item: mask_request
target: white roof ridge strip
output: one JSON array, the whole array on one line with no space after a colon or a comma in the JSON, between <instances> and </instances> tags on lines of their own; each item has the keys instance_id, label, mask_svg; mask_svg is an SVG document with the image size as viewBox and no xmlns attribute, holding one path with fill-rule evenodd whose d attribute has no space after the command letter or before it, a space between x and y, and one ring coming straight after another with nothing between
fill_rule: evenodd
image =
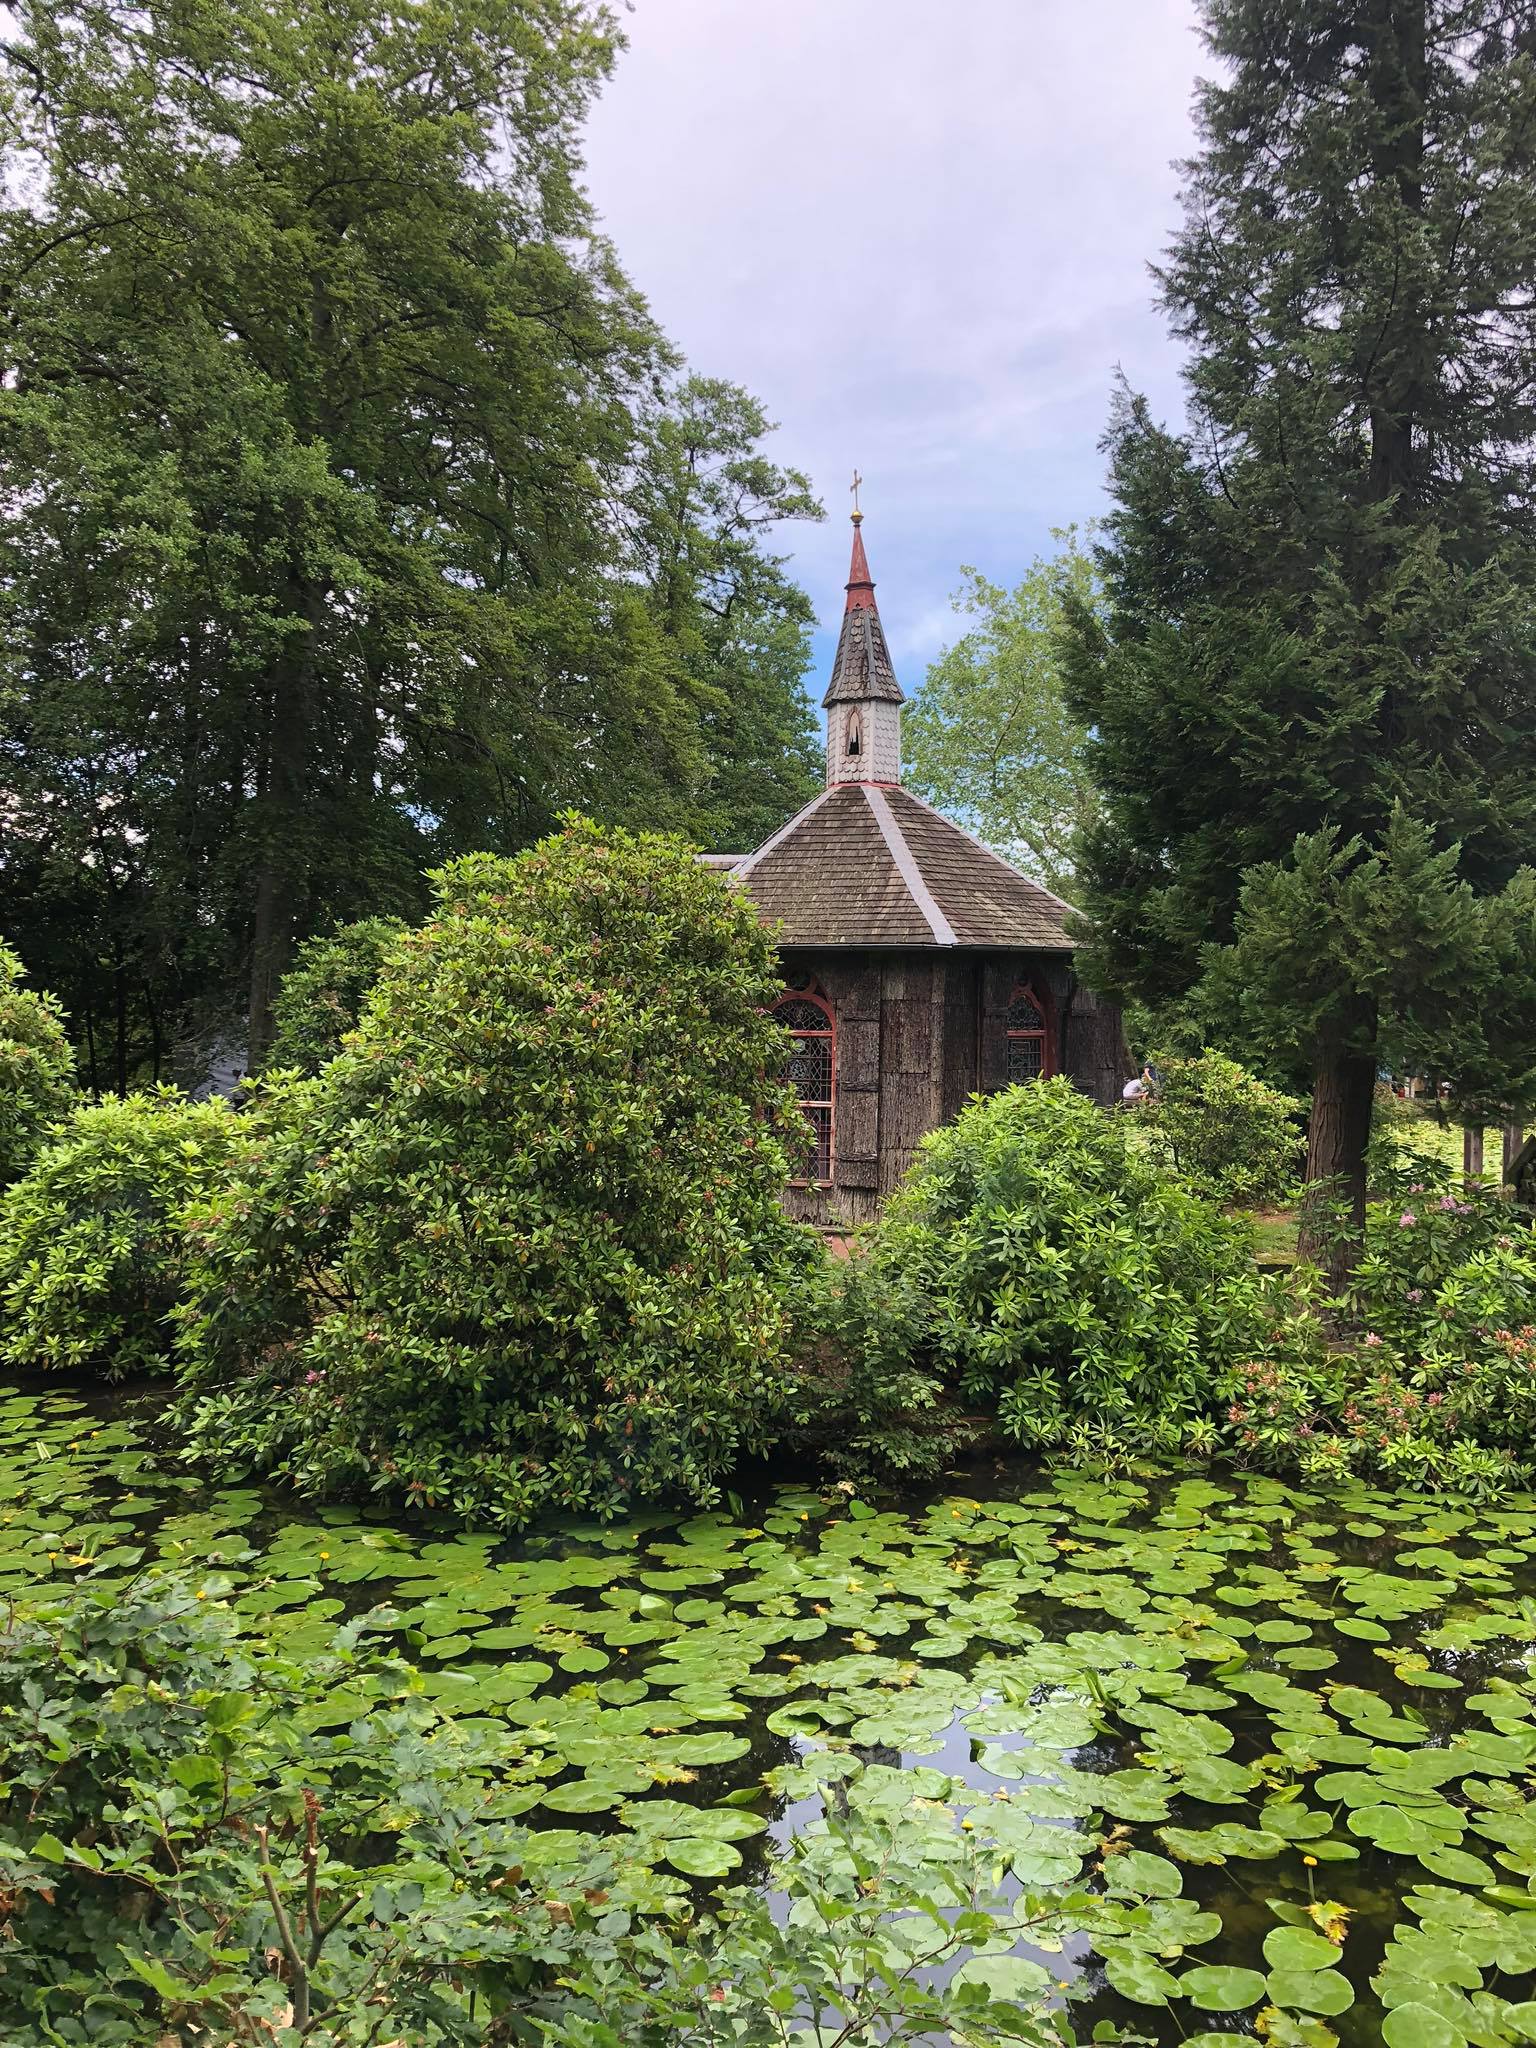
<instances>
[{"instance_id":1,"label":"white roof ridge strip","mask_svg":"<svg viewBox=\"0 0 1536 2048\"><path fill-rule=\"evenodd\" d=\"M958 942L955 932L929 890L885 798L883 791L869 784L861 784L862 789L890 854L917 907L929 925L935 943L940 946L955 946Z\"/></svg>"}]
</instances>

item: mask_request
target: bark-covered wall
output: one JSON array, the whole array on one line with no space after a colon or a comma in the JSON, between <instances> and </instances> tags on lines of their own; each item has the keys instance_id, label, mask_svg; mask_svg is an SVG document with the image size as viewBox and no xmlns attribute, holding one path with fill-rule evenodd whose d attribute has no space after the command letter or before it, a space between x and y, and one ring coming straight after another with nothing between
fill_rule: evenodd
<instances>
[{"instance_id":1,"label":"bark-covered wall","mask_svg":"<svg viewBox=\"0 0 1536 2048\"><path fill-rule=\"evenodd\" d=\"M872 1219L911 1163L922 1136L957 1114L972 1093L1004 1087L1007 1075L1006 1011L1014 984L1027 981L1049 1008L1057 1067L1097 1100L1114 1102L1126 1075L1118 1012L1075 988L1069 961L1060 956L939 951L796 950L783 954L787 986L814 984L832 1005L836 1029L832 1185L795 1187L786 1200L792 1214L815 1223L848 1225Z\"/></svg>"}]
</instances>

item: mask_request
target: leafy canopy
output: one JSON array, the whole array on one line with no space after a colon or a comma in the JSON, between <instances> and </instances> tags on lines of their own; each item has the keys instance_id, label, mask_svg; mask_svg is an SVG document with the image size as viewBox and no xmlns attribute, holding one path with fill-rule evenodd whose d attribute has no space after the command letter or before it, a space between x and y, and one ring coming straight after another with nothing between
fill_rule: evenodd
<instances>
[{"instance_id":1,"label":"leafy canopy","mask_svg":"<svg viewBox=\"0 0 1536 2048\"><path fill-rule=\"evenodd\" d=\"M1080 897L1095 921L1087 968L1106 987L1161 1003L1204 981L1236 1044L1285 1050L1314 1089L1311 1176L1343 1175L1359 1209L1375 1067L1400 1049L1428 1057L1429 1011L1460 990L1432 1049L1438 1070L1469 1090L1501 1089L1511 1109L1532 1101L1536 947L1522 869L1536 840L1536 728L1529 716L1536 636L1536 246L1529 235L1536 171L1526 138L1536 113L1536 71L1521 17L1496 0L1303 0L1278 15L1257 0L1206 0L1205 32L1220 73L1198 89L1199 152L1186 169L1186 221L1160 273L1164 306L1189 352L1190 432L1160 429L1141 399L1122 393L1109 432L1114 500L1101 559L1109 616L1072 604L1067 701L1084 725L1105 808L1082 844ZM1480 1015L1481 984L1461 978L1493 952L1510 977Z\"/></svg>"},{"instance_id":2,"label":"leafy canopy","mask_svg":"<svg viewBox=\"0 0 1536 2048\"><path fill-rule=\"evenodd\" d=\"M613 18L588 0L305 0L275 12L262 0L119 6L112 0L21 0L0 53L0 285L7 335L0 423L0 777L7 789L6 926L38 973L74 990L86 1048L121 1092L183 1035L250 1024L253 1071L268 1051L273 996L296 941L339 920L425 909L424 866L470 848L527 845L571 802L611 819L733 836L794 808L804 786L803 599L764 544L769 523L815 512L804 479L765 460L761 408L726 382L688 379L601 235L580 181L580 130L618 48Z\"/></svg>"},{"instance_id":3,"label":"leafy canopy","mask_svg":"<svg viewBox=\"0 0 1536 2048\"><path fill-rule=\"evenodd\" d=\"M1035 560L1017 585L1008 591L969 568L953 607L970 625L935 661L903 720L903 748L908 781L926 798L963 822L987 843L1057 890L1071 884L1074 841L1095 815L1097 802L1084 751L1085 734L1063 702L1058 636L1068 595L1095 614L1103 604L1096 573L1073 528L1056 531L1057 555Z\"/></svg>"}]
</instances>

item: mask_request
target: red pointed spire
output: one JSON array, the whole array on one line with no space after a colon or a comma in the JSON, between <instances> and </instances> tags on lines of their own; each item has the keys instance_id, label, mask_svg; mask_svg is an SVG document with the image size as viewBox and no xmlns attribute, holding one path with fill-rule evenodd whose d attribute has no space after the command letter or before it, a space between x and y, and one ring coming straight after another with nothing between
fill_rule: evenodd
<instances>
[{"instance_id":1,"label":"red pointed spire","mask_svg":"<svg viewBox=\"0 0 1536 2048\"><path fill-rule=\"evenodd\" d=\"M846 586L845 614L858 609L875 609L874 584L869 569L861 531L862 513L856 509L852 515L853 537L849 580Z\"/></svg>"}]
</instances>

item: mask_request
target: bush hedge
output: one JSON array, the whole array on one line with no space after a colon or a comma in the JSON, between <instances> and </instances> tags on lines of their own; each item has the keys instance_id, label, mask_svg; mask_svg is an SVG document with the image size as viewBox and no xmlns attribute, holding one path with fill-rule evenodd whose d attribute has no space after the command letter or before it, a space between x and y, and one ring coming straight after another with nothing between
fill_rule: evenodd
<instances>
[{"instance_id":1,"label":"bush hedge","mask_svg":"<svg viewBox=\"0 0 1536 2048\"><path fill-rule=\"evenodd\" d=\"M1279 1203L1294 1194L1303 1161L1305 1103L1267 1086L1226 1055L1208 1049L1195 1056L1166 1058L1160 1062L1158 1091L1137 1108L1134 1118L1152 1156L1164 1162L1190 1191L1219 1203L1257 1207Z\"/></svg>"},{"instance_id":2,"label":"bush hedge","mask_svg":"<svg viewBox=\"0 0 1536 2048\"><path fill-rule=\"evenodd\" d=\"M464 858L436 876L437 912L393 950L344 1050L312 1080L279 1080L266 1099L266 1126L196 1225L183 1363L191 1441L211 1458L285 1474L307 1493L360 1488L405 1502L436 1502L513 1527L550 1508L614 1509L665 1491L707 1500L739 1451L763 1444L784 1392L789 1326L785 1278L801 1237L777 1205L799 1116L778 1080L788 1042L765 1012L780 987L774 951L748 904L675 840L572 825L515 859Z\"/></svg>"},{"instance_id":3,"label":"bush hedge","mask_svg":"<svg viewBox=\"0 0 1536 2048\"><path fill-rule=\"evenodd\" d=\"M195 1104L167 1089L77 1107L34 1160L30 1171L0 1196L0 1357L15 1367L87 1369L109 1377L167 1369L175 1331L170 1318L182 1292L186 1245L181 1222L189 1204L206 1196L227 1170L235 1143L236 1119L221 1100Z\"/></svg>"},{"instance_id":4,"label":"bush hedge","mask_svg":"<svg viewBox=\"0 0 1536 2048\"><path fill-rule=\"evenodd\" d=\"M312 1075L339 1052L344 1035L355 1027L364 1001L378 979L384 960L409 929L399 918L379 917L344 924L301 945L279 989L274 1008L274 1037L267 1064L272 1068L292 1068Z\"/></svg>"},{"instance_id":5,"label":"bush hedge","mask_svg":"<svg viewBox=\"0 0 1536 2048\"><path fill-rule=\"evenodd\" d=\"M872 1236L867 1282L902 1312L909 1353L930 1361L964 1400L994 1412L1004 1433L1024 1446L1171 1449L1203 1437L1214 1375L1250 1349L1257 1334L1257 1301L1247 1228L1176 1185L1129 1143L1128 1120L1107 1115L1059 1079L973 1100L953 1124L930 1134Z\"/></svg>"},{"instance_id":6,"label":"bush hedge","mask_svg":"<svg viewBox=\"0 0 1536 2048\"><path fill-rule=\"evenodd\" d=\"M25 972L17 954L0 939L0 1188L23 1173L42 1143L48 1126L66 1113L76 1098L73 1057L64 1029L61 1007L51 995L24 988Z\"/></svg>"}]
</instances>

